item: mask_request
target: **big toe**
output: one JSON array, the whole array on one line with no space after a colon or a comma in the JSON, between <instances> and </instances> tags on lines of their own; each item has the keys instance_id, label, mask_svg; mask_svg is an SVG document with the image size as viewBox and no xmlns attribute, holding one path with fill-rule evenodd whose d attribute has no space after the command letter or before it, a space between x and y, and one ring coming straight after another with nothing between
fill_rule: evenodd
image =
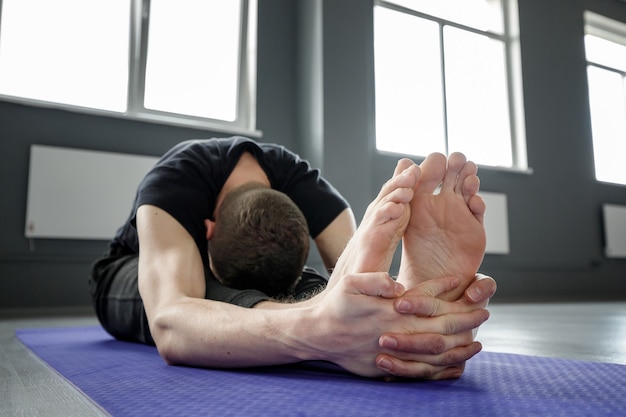
<instances>
[{"instance_id":1,"label":"big toe","mask_svg":"<svg viewBox=\"0 0 626 417\"><path fill-rule=\"evenodd\" d=\"M421 176L418 182L416 193L433 194L441 183L446 173L446 158L443 154L437 153L432 153L420 164L421 172Z\"/></svg>"}]
</instances>

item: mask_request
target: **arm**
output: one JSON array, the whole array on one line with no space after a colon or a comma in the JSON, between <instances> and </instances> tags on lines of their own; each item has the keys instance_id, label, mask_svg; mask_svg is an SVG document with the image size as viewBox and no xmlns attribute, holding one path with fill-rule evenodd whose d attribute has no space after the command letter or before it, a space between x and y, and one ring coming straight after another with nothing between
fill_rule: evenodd
<instances>
[{"instance_id":1,"label":"arm","mask_svg":"<svg viewBox=\"0 0 626 417\"><path fill-rule=\"evenodd\" d=\"M338 259L356 230L356 223L353 212L350 208L345 208L315 239L315 243L326 268L330 269L334 268Z\"/></svg>"}]
</instances>

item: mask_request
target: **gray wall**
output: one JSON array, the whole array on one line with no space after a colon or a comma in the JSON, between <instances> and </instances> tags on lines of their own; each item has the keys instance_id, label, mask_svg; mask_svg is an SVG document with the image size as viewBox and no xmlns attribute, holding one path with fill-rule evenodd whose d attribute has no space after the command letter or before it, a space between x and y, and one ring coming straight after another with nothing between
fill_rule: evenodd
<instances>
[{"instance_id":1,"label":"gray wall","mask_svg":"<svg viewBox=\"0 0 626 417\"><path fill-rule=\"evenodd\" d=\"M626 5L615 0L519 0L528 156L533 175L481 170L483 190L507 193L509 200L511 255L487 255L482 269L497 278L500 288L495 300L522 299L569 299L626 298L626 261L605 259L602 254L603 237L600 207L603 203L626 204L626 188L598 183L594 180L585 73L582 12L586 8L626 22ZM285 144L311 159L353 204L357 219L391 172L396 159L374 152L373 122L372 13L370 0L259 0L258 128L264 132L264 140ZM158 155L183 138L212 137L215 133L0 102L0 187L4 192L0 204L0 308L87 305L86 279L90 262L106 248L107 242L52 240L36 240L31 247L23 234L26 199L29 146L34 143L121 152Z\"/></svg>"}]
</instances>

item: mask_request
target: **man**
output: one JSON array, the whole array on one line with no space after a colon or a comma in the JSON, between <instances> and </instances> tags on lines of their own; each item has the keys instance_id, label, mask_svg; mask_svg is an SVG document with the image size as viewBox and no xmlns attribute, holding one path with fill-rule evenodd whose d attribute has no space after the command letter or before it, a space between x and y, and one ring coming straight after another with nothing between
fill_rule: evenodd
<instances>
[{"instance_id":1,"label":"man","mask_svg":"<svg viewBox=\"0 0 626 417\"><path fill-rule=\"evenodd\" d=\"M444 378L460 376L465 361L480 349L480 345L472 341L471 332L489 316L482 308L496 289L488 280L477 281L471 286L482 290L483 298L460 298L453 303L432 299L462 285L458 279L445 277L411 285L414 289L406 293L404 287L389 278L387 260L407 227L408 219L416 216L409 205L419 184L420 167L412 165L395 173L368 210L359 231L346 247L355 230L352 212L337 192L301 159L281 147L255 143L243 137L218 140L187 142L168 152L142 182L130 221L117 233L110 256L95 264L93 292L98 315L106 328L117 337L155 344L167 363L198 366L229 367L280 364L310 359L329 360L359 375ZM237 291L220 285L211 275L207 238L211 239L215 215L229 193L249 183L256 183L285 192L305 213L311 234L328 268L342 255L326 289L308 300L292 304L276 302L258 291ZM401 217L390 216L386 208L401 207ZM132 294L137 285L142 299L118 296ZM434 310L445 314L435 317L416 317L415 313L429 316Z\"/></svg>"}]
</instances>

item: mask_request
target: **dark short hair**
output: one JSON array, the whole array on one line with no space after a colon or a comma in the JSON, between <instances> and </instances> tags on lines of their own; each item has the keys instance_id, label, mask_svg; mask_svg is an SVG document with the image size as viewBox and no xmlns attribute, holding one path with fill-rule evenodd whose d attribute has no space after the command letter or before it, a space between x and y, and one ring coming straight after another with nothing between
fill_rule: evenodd
<instances>
[{"instance_id":1,"label":"dark short hair","mask_svg":"<svg viewBox=\"0 0 626 417\"><path fill-rule=\"evenodd\" d=\"M309 251L309 232L305 217L295 203L285 194L258 184L246 184L228 193L216 214L214 231L209 246L209 250L213 271L224 285L237 289L257 289L272 297L291 296L302 271Z\"/></svg>"}]
</instances>

